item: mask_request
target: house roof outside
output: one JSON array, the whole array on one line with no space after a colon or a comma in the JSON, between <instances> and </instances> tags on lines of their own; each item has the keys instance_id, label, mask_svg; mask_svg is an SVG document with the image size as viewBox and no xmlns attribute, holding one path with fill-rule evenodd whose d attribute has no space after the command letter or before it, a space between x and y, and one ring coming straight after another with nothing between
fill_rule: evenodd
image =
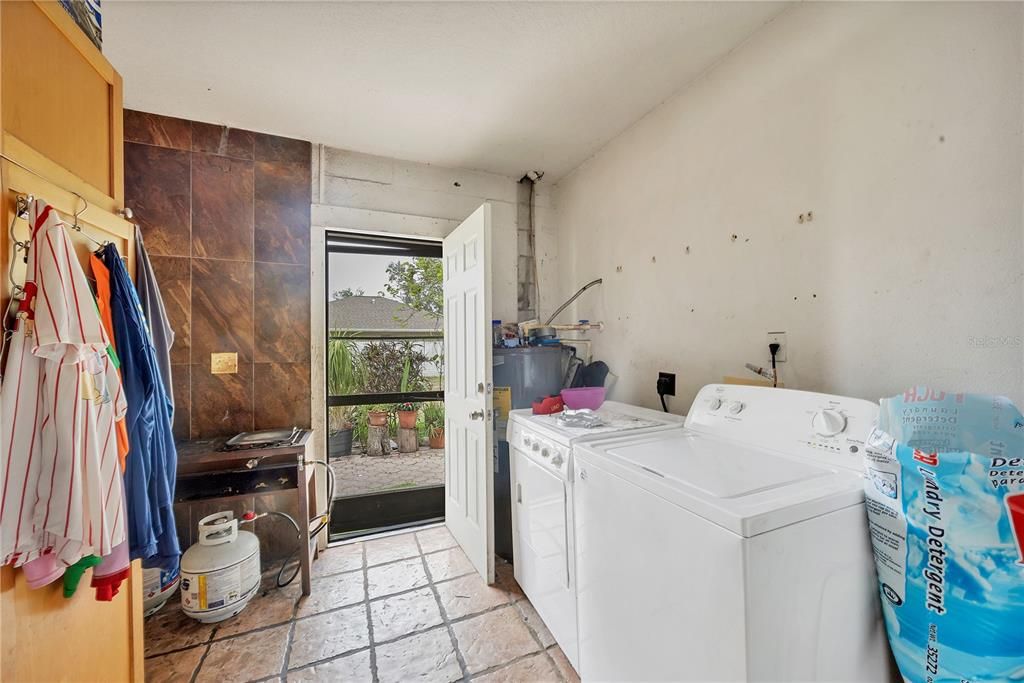
<instances>
[{"instance_id":1,"label":"house roof outside","mask_svg":"<svg viewBox=\"0 0 1024 683\"><path fill-rule=\"evenodd\" d=\"M377 333L385 334L399 332L405 334L421 333L425 336L436 336L440 333L442 320L415 309L399 301L381 296L349 296L330 301L328 305L328 320L330 332L355 332L364 334Z\"/></svg>"}]
</instances>

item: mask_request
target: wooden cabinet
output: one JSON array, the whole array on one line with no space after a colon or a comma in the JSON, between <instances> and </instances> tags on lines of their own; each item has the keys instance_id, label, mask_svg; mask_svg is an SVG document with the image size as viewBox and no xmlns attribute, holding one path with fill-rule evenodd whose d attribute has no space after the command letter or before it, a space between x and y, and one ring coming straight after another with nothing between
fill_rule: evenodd
<instances>
[{"instance_id":1,"label":"wooden cabinet","mask_svg":"<svg viewBox=\"0 0 1024 683\"><path fill-rule=\"evenodd\" d=\"M18 194L32 194L47 201L67 219L76 213L84 231L96 239L114 242L129 259L129 271L134 272L133 227L116 213L123 207L123 130L121 77L56 2L0 2L0 165L2 184L0 251L3 261L0 295L5 311L12 292L7 276L11 251L8 234ZM87 572L76 596L64 600L59 583L37 590L29 590L19 569L0 568L0 681L15 683L26 681L143 681L141 568L135 561L130 578L113 602L96 602ZM84 264L95 247L83 234L71 233L77 254ZM14 221L16 239L25 239L28 226L22 220ZM15 280L23 281L23 264L15 262Z\"/></svg>"}]
</instances>

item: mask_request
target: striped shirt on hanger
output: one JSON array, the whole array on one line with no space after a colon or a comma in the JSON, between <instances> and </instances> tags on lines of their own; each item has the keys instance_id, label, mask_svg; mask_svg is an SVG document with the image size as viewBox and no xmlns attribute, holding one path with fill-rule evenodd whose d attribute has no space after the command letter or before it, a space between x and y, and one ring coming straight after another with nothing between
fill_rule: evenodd
<instances>
[{"instance_id":1,"label":"striped shirt on hanger","mask_svg":"<svg viewBox=\"0 0 1024 683\"><path fill-rule=\"evenodd\" d=\"M110 342L100 320L95 301L62 220L52 208L36 200L29 215L33 229L25 287L29 297L22 305L0 393L0 478L0 562L19 566L46 553L55 553L60 564L71 565L86 554L105 555L125 539L126 527L123 511L115 421L125 415L127 407Z\"/></svg>"}]
</instances>

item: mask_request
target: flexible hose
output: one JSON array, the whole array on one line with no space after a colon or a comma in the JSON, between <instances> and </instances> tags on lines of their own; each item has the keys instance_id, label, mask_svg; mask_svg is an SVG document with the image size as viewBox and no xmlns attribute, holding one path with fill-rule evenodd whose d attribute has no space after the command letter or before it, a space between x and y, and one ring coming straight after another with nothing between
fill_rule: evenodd
<instances>
[{"instance_id":1,"label":"flexible hose","mask_svg":"<svg viewBox=\"0 0 1024 683\"><path fill-rule=\"evenodd\" d=\"M555 310L555 312L550 316L545 325L551 325L557 316L566 308L588 289L598 284L601 284L603 280L598 278L585 285L581 288L571 297Z\"/></svg>"},{"instance_id":2,"label":"flexible hose","mask_svg":"<svg viewBox=\"0 0 1024 683\"><path fill-rule=\"evenodd\" d=\"M288 579L282 582L282 578L288 566L302 549L303 544L301 530L294 518L284 512L268 510L266 514L286 518L296 531L296 547L283 561L276 577L276 584L278 588L286 587L295 579L301 568L301 562L298 562ZM307 529L310 524L317 523L316 527L308 532L314 537L327 526L328 522L331 504L333 500L335 485L335 474L329 464L322 460L315 460L308 464L321 465L326 469L328 477L328 493L325 512L307 521Z\"/></svg>"}]
</instances>

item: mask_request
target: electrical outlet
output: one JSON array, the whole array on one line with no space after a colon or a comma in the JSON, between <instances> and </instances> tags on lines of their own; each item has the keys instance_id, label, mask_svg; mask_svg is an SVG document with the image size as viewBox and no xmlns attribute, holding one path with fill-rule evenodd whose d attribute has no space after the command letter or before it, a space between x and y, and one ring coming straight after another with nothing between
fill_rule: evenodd
<instances>
[{"instance_id":1,"label":"electrical outlet","mask_svg":"<svg viewBox=\"0 0 1024 683\"><path fill-rule=\"evenodd\" d=\"M659 372L657 383L657 391L659 395L675 396L676 377L674 373Z\"/></svg>"},{"instance_id":2,"label":"electrical outlet","mask_svg":"<svg viewBox=\"0 0 1024 683\"><path fill-rule=\"evenodd\" d=\"M767 332L767 344L778 343L780 346L779 350L776 356L776 362L785 362L787 359L787 353L788 347L785 332ZM768 357L770 362L771 357L769 352Z\"/></svg>"}]
</instances>

